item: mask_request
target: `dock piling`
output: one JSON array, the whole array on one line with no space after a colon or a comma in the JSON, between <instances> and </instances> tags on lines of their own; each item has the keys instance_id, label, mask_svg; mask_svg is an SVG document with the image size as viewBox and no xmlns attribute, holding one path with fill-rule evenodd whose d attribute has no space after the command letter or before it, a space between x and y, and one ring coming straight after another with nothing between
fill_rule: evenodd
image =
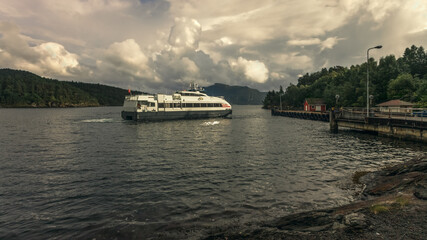
<instances>
[{"instance_id":1,"label":"dock piling","mask_svg":"<svg viewBox=\"0 0 427 240\"><path fill-rule=\"evenodd\" d=\"M338 124L335 117L335 112L333 108L332 108L330 112L329 113L330 132L332 133L338 133Z\"/></svg>"}]
</instances>

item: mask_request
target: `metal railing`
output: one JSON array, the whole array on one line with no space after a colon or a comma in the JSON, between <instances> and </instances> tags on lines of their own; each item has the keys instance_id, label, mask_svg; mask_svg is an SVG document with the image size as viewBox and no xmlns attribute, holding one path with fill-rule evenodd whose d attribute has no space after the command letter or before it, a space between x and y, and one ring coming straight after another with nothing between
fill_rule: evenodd
<instances>
[{"instance_id":1,"label":"metal railing","mask_svg":"<svg viewBox=\"0 0 427 240\"><path fill-rule=\"evenodd\" d=\"M391 109L386 110L379 108L371 108L369 112L369 117L374 118L387 118L408 120L426 122L427 120L427 108L413 108ZM337 110L337 118L356 120L364 120L367 115L366 108L341 108Z\"/></svg>"}]
</instances>

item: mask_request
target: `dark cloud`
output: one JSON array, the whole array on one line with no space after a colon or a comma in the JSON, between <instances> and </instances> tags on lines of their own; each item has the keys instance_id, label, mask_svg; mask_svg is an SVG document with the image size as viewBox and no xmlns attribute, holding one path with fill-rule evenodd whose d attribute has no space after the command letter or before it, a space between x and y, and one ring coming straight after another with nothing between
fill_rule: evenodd
<instances>
[{"instance_id":1,"label":"dark cloud","mask_svg":"<svg viewBox=\"0 0 427 240\"><path fill-rule=\"evenodd\" d=\"M16 58L10 60L24 59L30 62L36 62L40 55L33 49L32 49L22 35L20 34L18 26L14 24L7 22L0 22L0 31L1 35L0 42L0 47L3 51L3 54L8 53L11 57Z\"/></svg>"},{"instance_id":2,"label":"dark cloud","mask_svg":"<svg viewBox=\"0 0 427 240\"><path fill-rule=\"evenodd\" d=\"M325 3L317 0L295 1L217 0L213 1L149 0L70 1L41 0L36 3L30 0L10 1L0 0L0 63L4 66L25 69L61 79L105 83L121 87L156 92L184 88L191 80L205 86L218 82L233 85L247 85L264 91L296 83L299 75L337 65L346 66L364 63L366 56L366 49L381 43L385 48L370 53L376 58L390 54L401 55L404 49L413 44L427 46L427 3L415 0L365 1L344 0Z\"/></svg>"},{"instance_id":3,"label":"dark cloud","mask_svg":"<svg viewBox=\"0 0 427 240\"><path fill-rule=\"evenodd\" d=\"M147 14L148 12L150 16L160 17L164 17L168 12L170 8L170 2L165 0L141 0L139 1L142 5L142 8L147 10Z\"/></svg>"}]
</instances>

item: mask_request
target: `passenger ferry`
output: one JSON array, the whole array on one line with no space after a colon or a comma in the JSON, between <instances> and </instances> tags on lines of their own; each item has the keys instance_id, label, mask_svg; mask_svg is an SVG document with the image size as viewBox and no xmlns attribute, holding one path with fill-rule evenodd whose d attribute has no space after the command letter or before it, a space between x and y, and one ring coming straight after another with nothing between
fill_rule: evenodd
<instances>
[{"instance_id":1,"label":"passenger ferry","mask_svg":"<svg viewBox=\"0 0 427 240\"><path fill-rule=\"evenodd\" d=\"M124 120L145 121L161 121L166 120L189 119L224 117L231 117L232 111L232 106L222 97L217 97L209 96L194 84L191 84L189 90L182 91L178 91L172 95L160 94L151 95L147 94L137 95L130 95L125 97L123 108L121 115Z\"/></svg>"}]
</instances>

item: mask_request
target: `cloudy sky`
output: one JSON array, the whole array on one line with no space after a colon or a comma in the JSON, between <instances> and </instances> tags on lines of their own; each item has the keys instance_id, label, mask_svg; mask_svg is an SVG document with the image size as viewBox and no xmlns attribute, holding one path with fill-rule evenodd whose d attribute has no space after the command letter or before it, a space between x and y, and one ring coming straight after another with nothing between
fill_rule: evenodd
<instances>
[{"instance_id":1,"label":"cloudy sky","mask_svg":"<svg viewBox=\"0 0 427 240\"><path fill-rule=\"evenodd\" d=\"M166 92L184 88L192 81L202 86L208 86L214 83L249 86L264 91L276 89L281 85L286 87L291 83L296 83L299 75L337 65L348 66L366 61L366 49L382 43L383 49L370 51L370 55L376 59L391 54L401 56L405 48L413 45L427 47L427 0L421 0L209 0L69 0L65 1L51 0L0 0L0 68L10 68L27 70L43 76L57 79L99 83L151 92Z\"/></svg>"}]
</instances>

